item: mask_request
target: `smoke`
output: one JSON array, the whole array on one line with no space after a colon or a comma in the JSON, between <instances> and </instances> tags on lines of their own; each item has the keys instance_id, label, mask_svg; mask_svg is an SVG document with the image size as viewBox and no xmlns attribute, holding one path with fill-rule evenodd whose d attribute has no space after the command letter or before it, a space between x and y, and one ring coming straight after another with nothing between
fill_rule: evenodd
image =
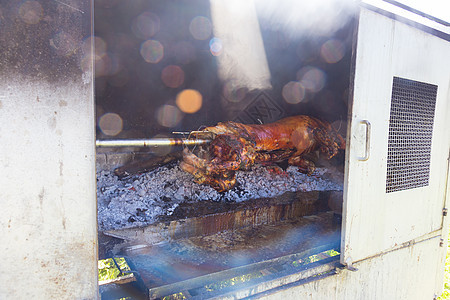
<instances>
[{"instance_id":1,"label":"smoke","mask_svg":"<svg viewBox=\"0 0 450 300\"><path fill-rule=\"evenodd\" d=\"M337 31L342 28L355 13L358 6L356 0L312 0L314 1L284 0L273 1L267 0L255 0L256 9L261 22L261 26L268 27L274 31L282 31L294 38L307 35L324 36L331 36Z\"/></svg>"},{"instance_id":2,"label":"smoke","mask_svg":"<svg viewBox=\"0 0 450 300\"><path fill-rule=\"evenodd\" d=\"M237 87L245 87L250 90L255 89L264 89L271 88L269 68L258 21L257 13L253 1L241 0L210 0L213 31L215 37L210 45L212 54L217 57L219 76L223 81Z\"/></svg>"}]
</instances>

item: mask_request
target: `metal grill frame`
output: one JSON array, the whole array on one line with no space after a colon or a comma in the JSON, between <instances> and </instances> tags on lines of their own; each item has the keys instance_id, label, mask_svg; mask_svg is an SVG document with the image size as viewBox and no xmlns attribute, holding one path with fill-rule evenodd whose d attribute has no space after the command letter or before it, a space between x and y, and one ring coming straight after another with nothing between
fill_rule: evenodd
<instances>
[{"instance_id":1,"label":"metal grill frame","mask_svg":"<svg viewBox=\"0 0 450 300\"><path fill-rule=\"evenodd\" d=\"M427 186L429 185L431 151L435 110L438 86L436 85L412 80L394 76L393 80L389 126L387 166L386 187L386 193L407 190Z\"/></svg>"}]
</instances>

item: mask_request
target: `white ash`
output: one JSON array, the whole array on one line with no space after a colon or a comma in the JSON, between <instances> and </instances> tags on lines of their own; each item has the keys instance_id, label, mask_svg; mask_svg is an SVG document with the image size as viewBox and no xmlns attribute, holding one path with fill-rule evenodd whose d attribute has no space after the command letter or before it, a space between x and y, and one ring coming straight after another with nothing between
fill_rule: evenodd
<instances>
[{"instance_id":1,"label":"white ash","mask_svg":"<svg viewBox=\"0 0 450 300\"><path fill-rule=\"evenodd\" d=\"M256 198L271 197L281 195L287 191L342 190L342 186L324 178L326 168L318 168L312 176L308 176L299 172L297 168L291 166L283 173L277 174L263 167L256 166L250 171L238 171L236 175L238 184L232 189L223 193L219 193L209 186L195 183L192 175L183 171L177 166L170 167L164 166L147 173L142 174L126 180L120 180L111 171L101 171L97 172L98 219L100 231L130 227L142 226L155 222L158 216L172 214L175 208L182 202L187 201L191 202L207 200L220 201L234 201L238 202Z\"/></svg>"}]
</instances>

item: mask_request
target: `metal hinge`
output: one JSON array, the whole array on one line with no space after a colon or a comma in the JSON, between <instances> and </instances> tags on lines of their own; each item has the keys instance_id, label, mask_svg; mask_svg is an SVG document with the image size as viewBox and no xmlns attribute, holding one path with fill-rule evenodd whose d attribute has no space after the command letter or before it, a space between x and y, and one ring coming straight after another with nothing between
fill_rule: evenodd
<instances>
[{"instance_id":1,"label":"metal hinge","mask_svg":"<svg viewBox=\"0 0 450 300\"><path fill-rule=\"evenodd\" d=\"M353 266L353 262L351 258L349 257L348 257L345 262L345 268L349 270L349 271L353 271L354 272L359 270L357 268Z\"/></svg>"},{"instance_id":2,"label":"metal hinge","mask_svg":"<svg viewBox=\"0 0 450 300\"><path fill-rule=\"evenodd\" d=\"M448 209L444 207L443 210L443 216L447 216L448 212Z\"/></svg>"},{"instance_id":3,"label":"metal hinge","mask_svg":"<svg viewBox=\"0 0 450 300\"><path fill-rule=\"evenodd\" d=\"M439 246L442 247L444 246L444 239L441 238L440 241Z\"/></svg>"}]
</instances>

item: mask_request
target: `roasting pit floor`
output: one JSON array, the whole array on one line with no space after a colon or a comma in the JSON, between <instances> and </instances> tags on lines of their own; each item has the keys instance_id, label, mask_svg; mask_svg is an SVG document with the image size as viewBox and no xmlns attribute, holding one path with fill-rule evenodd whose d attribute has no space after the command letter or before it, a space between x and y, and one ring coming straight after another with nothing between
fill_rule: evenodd
<instances>
[{"instance_id":1,"label":"roasting pit floor","mask_svg":"<svg viewBox=\"0 0 450 300\"><path fill-rule=\"evenodd\" d=\"M194 298L207 298L237 287L228 286L232 278L246 278L244 285L270 280L282 274L298 273L307 257L332 249L339 251L340 239L340 218L342 199L343 168L326 162L319 166L312 177L298 172L297 167L289 167L282 173L273 173L266 167L256 166L249 171L237 171L238 186L229 191L220 194L210 187L193 182L192 175L181 171L177 163L162 166L151 171L137 172L128 177L119 179L114 172L100 169L97 173L97 188L99 231L99 259L124 256L137 277L137 282L101 286L102 299L117 299L133 295L130 299L160 298L179 292ZM329 258L336 262L338 257Z\"/></svg>"},{"instance_id":2,"label":"roasting pit floor","mask_svg":"<svg viewBox=\"0 0 450 300\"><path fill-rule=\"evenodd\" d=\"M195 209L196 204L184 205L178 215L170 217L161 223L139 228L113 230L105 233L130 240L117 247L115 255L125 257L138 276L138 283L134 283L145 298L158 298L180 292L190 296L220 293L233 289L229 284L230 278L246 278L244 285L250 285L284 273L298 272L300 267L294 264L311 255L318 254L322 251L335 249L339 252L340 236L340 214L329 210L329 204L332 199L342 197L342 192L316 192L290 192L276 198L250 200L242 203L204 203ZM101 299L112 299L106 296L113 293L114 289L123 289L123 286L109 287ZM220 291L214 289L220 287Z\"/></svg>"}]
</instances>

